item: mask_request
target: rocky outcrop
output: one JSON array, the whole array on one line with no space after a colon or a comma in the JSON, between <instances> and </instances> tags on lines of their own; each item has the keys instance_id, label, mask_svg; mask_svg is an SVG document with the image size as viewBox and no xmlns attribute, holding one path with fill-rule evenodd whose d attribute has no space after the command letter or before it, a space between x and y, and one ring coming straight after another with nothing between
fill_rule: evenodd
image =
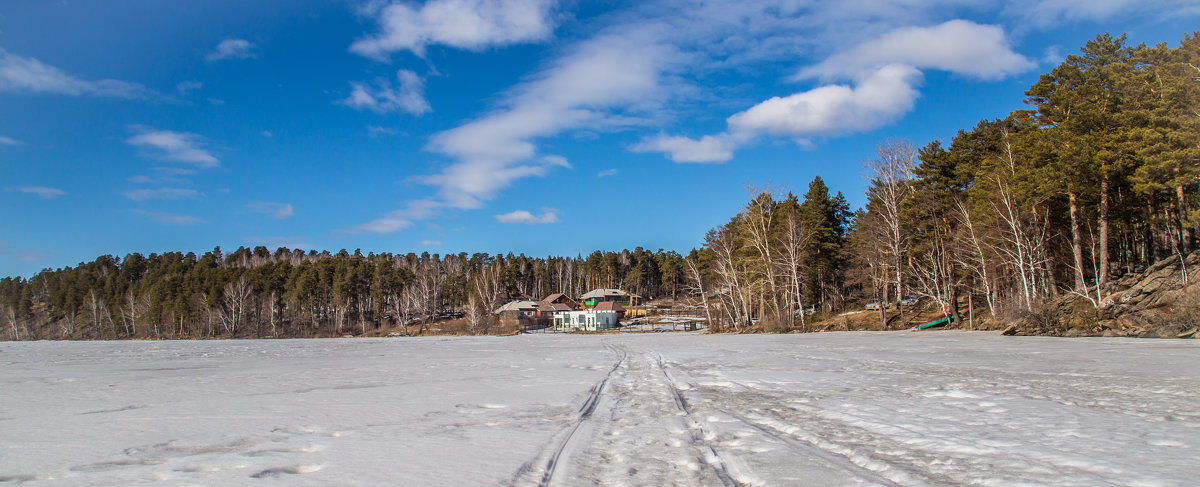
<instances>
[{"instance_id":1,"label":"rocky outcrop","mask_svg":"<svg viewBox=\"0 0 1200 487\"><path fill-rule=\"evenodd\" d=\"M1097 296L1094 288L1088 297L1073 293L1052 301L1023 317L1006 330L1006 334L1072 336L1120 336L1178 338L1197 338L1197 329L1200 324L1200 250L1182 259L1178 255L1160 261L1143 272L1129 274L1103 287Z\"/></svg>"}]
</instances>

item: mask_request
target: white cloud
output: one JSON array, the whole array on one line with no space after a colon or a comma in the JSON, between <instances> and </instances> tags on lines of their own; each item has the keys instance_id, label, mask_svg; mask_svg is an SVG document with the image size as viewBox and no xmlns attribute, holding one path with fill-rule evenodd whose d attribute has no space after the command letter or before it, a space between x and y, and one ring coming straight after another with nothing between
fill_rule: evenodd
<instances>
[{"instance_id":1,"label":"white cloud","mask_svg":"<svg viewBox=\"0 0 1200 487\"><path fill-rule=\"evenodd\" d=\"M62 190L54 188L38 186L31 186L27 187L6 187L5 191L14 191L29 194L34 194L44 199L50 199L59 197L64 195L67 193Z\"/></svg>"},{"instance_id":2,"label":"white cloud","mask_svg":"<svg viewBox=\"0 0 1200 487\"><path fill-rule=\"evenodd\" d=\"M1195 0L1156 0L1147 2L1143 0L1012 0L1005 3L1005 14L1040 28L1048 28L1067 22L1090 21L1101 21L1119 17L1124 18L1140 16L1160 16L1168 15L1176 18L1200 13L1200 3Z\"/></svg>"},{"instance_id":3,"label":"white cloud","mask_svg":"<svg viewBox=\"0 0 1200 487\"><path fill-rule=\"evenodd\" d=\"M205 56L208 61L214 61L228 59L244 59L257 57L253 50L256 46L252 43L243 39L232 38L221 41L214 49Z\"/></svg>"},{"instance_id":4,"label":"white cloud","mask_svg":"<svg viewBox=\"0 0 1200 487\"><path fill-rule=\"evenodd\" d=\"M173 213L142 210L127 210L128 213L142 215L160 223L179 225L190 225L204 223L205 220L192 216Z\"/></svg>"},{"instance_id":5,"label":"white cloud","mask_svg":"<svg viewBox=\"0 0 1200 487\"><path fill-rule=\"evenodd\" d=\"M54 94L76 96L91 96L129 98L152 98L159 95L139 84L109 79L89 81L76 78L52 66L42 63L36 59L17 56L0 48L0 92L43 94Z\"/></svg>"},{"instance_id":6,"label":"white cloud","mask_svg":"<svg viewBox=\"0 0 1200 487\"><path fill-rule=\"evenodd\" d=\"M12 247L4 241L0 241L0 256L6 256L24 262L37 262L53 255L46 252L30 249L16 248Z\"/></svg>"},{"instance_id":7,"label":"white cloud","mask_svg":"<svg viewBox=\"0 0 1200 487\"><path fill-rule=\"evenodd\" d=\"M442 241L432 240L423 240L418 243L419 246L426 247L437 247L442 245Z\"/></svg>"},{"instance_id":8,"label":"white cloud","mask_svg":"<svg viewBox=\"0 0 1200 487\"><path fill-rule=\"evenodd\" d=\"M371 233L380 234L393 233L410 227L415 221L428 219L436 215L439 210L444 207L444 204L428 199L410 201L405 208L391 212L370 222L356 226L346 231L350 233Z\"/></svg>"},{"instance_id":9,"label":"white cloud","mask_svg":"<svg viewBox=\"0 0 1200 487\"><path fill-rule=\"evenodd\" d=\"M430 103L424 98L424 80L414 72L404 69L397 71L398 87L393 87L390 81L379 77L371 83L350 82L352 89L351 95L339 102L356 109L367 109L381 113L385 113L399 110L418 116L431 111Z\"/></svg>"},{"instance_id":10,"label":"white cloud","mask_svg":"<svg viewBox=\"0 0 1200 487\"><path fill-rule=\"evenodd\" d=\"M953 20L931 27L906 27L893 30L883 35L831 56L817 65L804 69L798 74L798 78L845 79L856 78L890 64L902 64L921 69L935 69L992 80L1023 72L1035 66L1033 62L1012 50L1004 30L1000 26L978 24L964 20Z\"/></svg>"},{"instance_id":11,"label":"white cloud","mask_svg":"<svg viewBox=\"0 0 1200 487\"><path fill-rule=\"evenodd\" d=\"M23 145L24 143L18 140L5 136L0 136L0 146L6 145L9 146L14 146Z\"/></svg>"},{"instance_id":12,"label":"white cloud","mask_svg":"<svg viewBox=\"0 0 1200 487\"><path fill-rule=\"evenodd\" d=\"M733 151L736 145L729 137L723 134L715 136L706 135L697 140L682 136L669 136L661 134L657 136L646 139L630 149L636 152L660 152L667 153L674 162L715 163L728 162L733 156Z\"/></svg>"},{"instance_id":13,"label":"white cloud","mask_svg":"<svg viewBox=\"0 0 1200 487\"><path fill-rule=\"evenodd\" d=\"M597 178L601 178L613 176L617 175L619 171L614 168L611 169L603 170L597 173Z\"/></svg>"},{"instance_id":14,"label":"white cloud","mask_svg":"<svg viewBox=\"0 0 1200 487\"><path fill-rule=\"evenodd\" d=\"M186 177L196 174L196 171L192 169L176 167L153 167L154 176L141 175L133 176L127 179L128 182L147 184L168 184L175 185L188 184L190 180Z\"/></svg>"},{"instance_id":15,"label":"white cloud","mask_svg":"<svg viewBox=\"0 0 1200 487\"><path fill-rule=\"evenodd\" d=\"M1034 63L1012 50L1003 29L956 19L931 27L902 27L885 32L874 38L832 54L822 62L800 71L797 79L848 80L852 82L825 84L786 96L772 97L727 118L726 132L694 138L664 135L647 138L631 148L636 152L663 152L676 162L724 162L731 159L736 149L763 136L790 137L805 145L812 145L808 137L838 135L873 130L898 119L911 110L920 94L917 88L924 79L921 69L938 69L983 79L997 79L1032 68Z\"/></svg>"},{"instance_id":16,"label":"white cloud","mask_svg":"<svg viewBox=\"0 0 1200 487\"><path fill-rule=\"evenodd\" d=\"M750 2L711 0L683 6L676 2L637 2L626 9L595 19L594 36L565 45L561 53L520 83L501 93L490 112L433 136L425 149L447 155L452 161L433 174L414 179L436 188L435 200L446 208L479 209L505 189L525 178L546 176L557 166L545 158L540 140L575 131L612 130L661 123L664 118L683 118L711 106L730 106L725 132L687 137L668 133L651 136L632 146L632 150L663 152L676 162L719 162L730 161L738 147L772 136L802 139L871 130L898 119L913 108L923 76L920 69L946 69L969 77L992 79L1016 72L1031 63L1011 49L1003 29L964 21L940 23L966 10L995 9L980 1L970 4L946 0L859 0L848 2L773 0ZM844 67L826 64L811 67L812 76L832 79L789 94L754 103L740 102L699 79L731 69L815 56L849 63ZM373 4L367 15L379 16L380 33L357 41L354 52L379 58L403 49L422 55L426 45L466 46L425 36L423 17L425 10L452 3L448 0L435 0L422 6ZM402 209L393 224L381 228L406 228L412 221ZM990 58L994 65L985 65L977 58Z\"/></svg>"},{"instance_id":17,"label":"white cloud","mask_svg":"<svg viewBox=\"0 0 1200 487\"><path fill-rule=\"evenodd\" d=\"M126 197L132 200L137 201L152 199L165 199L170 200L186 198L193 198L198 196L198 192L192 189L178 188L158 188L154 189L143 189L131 190L123 193Z\"/></svg>"},{"instance_id":18,"label":"white cloud","mask_svg":"<svg viewBox=\"0 0 1200 487\"><path fill-rule=\"evenodd\" d=\"M203 84L197 81L186 81L176 84L176 91L180 93L181 95L185 95L192 91L202 88Z\"/></svg>"},{"instance_id":19,"label":"white cloud","mask_svg":"<svg viewBox=\"0 0 1200 487\"><path fill-rule=\"evenodd\" d=\"M269 215L277 219L285 219L293 216L294 210L291 204L274 202L253 202L246 205L246 208L254 212Z\"/></svg>"},{"instance_id":20,"label":"white cloud","mask_svg":"<svg viewBox=\"0 0 1200 487\"><path fill-rule=\"evenodd\" d=\"M1042 61L1046 64L1051 65L1059 65L1065 58L1061 51L1060 46L1055 45L1046 48L1042 57Z\"/></svg>"},{"instance_id":21,"label":"white cloud","mask_svg":"<svg viewBox=\"0 0 1200 487\"><path fill-rule=\"evenodd\" d=\"M367 127L369 135L372 137L375 137L383 135L396 135L400 132L391 128L379 126L368 125Z\"/></svg>"},{"instance_id":22,"label":"white cloud","mask_svg":"<svg viewBox=\"0 0 1200 487\"><path fill-rule=\"evenodd\" d=\"M544 39L550 36L554 27L551 11L554 2L550 0L431 0L419 6L402 3L396 3L377 8L368 8L366 12L375 18L380 32L355 41L349 49L360 55L377 59L386 59L390 53L407 50L423 58L428 45L441 45L470 50L480 50L493 46L501 46Z\"/></svg>"},{"instance_id":23,"label":"white cloud","mask_svg":"<svg viewBox=\"0 0 1200 487\"><path fill-rule=\"evenodd\" d=\"M532 140L583 127L600 127L622 123L621 117L612 117L612 109L636 110L660 91L659 80L668 49L654 42L642 32L623 32L606 35L587 41L525 83L514 88L499 110L461 126L435 135L428 147L458 160L438 174L422 178L425 182L439 188L439 196L452 206L459 208L477 208L503 188L522 178L545 175L549 169L566 165L565 159L557 156L539 156Z\"/></svg>"},{"instance_id":24,"label":"white cloud","mask_svg":"<svg viewBox=\"0 0 1200 487\"><path fill-rule=\"evenodd\" d=\"M798 137L818 135L832 135L873 129L896 119L911 109L918 95L915 85L921 80L921 73L914 68L900 63L882 67L855 85L826 85L785 97L773 97L726 119L731 132L742 138L759 134Z\"/></svg>"},{"instance_id":25,"label":"white cloud","mask_svg":"<svg viewBox=\"0 0 1200 487\"><path fill-rule=\"evenodd\" d=\"M196 134L153 129L149 127L133 126L133 130L140 133L127 139L127 143L136 147L150 150L155 157L166 160L189 163L204 168L215 167L219 165L219 160L206 150L201 147L203 138Z\"/></svg>"},{"instance_id":26,"label":"white cloud","mask_svg":"<svg viewBox=\"0 0 1200 487\"><path fill-rule=\"evenodd\" d=\"M505 214L495 215L495 218L498 222L508 224L547 224L559 222L556 213L552 210L544 210L543 215L535 215L525 210L517 210Z\"/></svg>"},{"instance_id":27,"label":"white cloud","mask_svg":"<svg viewBox=\"0 0 1200 487\"><path fill-rule=\"evenodd\" d=\"M626 126L636 119L633 114L643 113L661 103L663 72L667 64L679 61L672 48L659 41L659 25L640 25L610 30L570 47L563 54L523 82L507 91L492 112L458 127L435 134L425 149L451 156L455 161L437 173L413 179L437 188L437 198L423 200L440 208L479 209L502 189L523 178L544 176L555 167L571 167L566 159L559 155L538 153L534 140L581 128L602 129ZM349 230L353 232L391 233L410 227L413 220L430 218L434 213L426 211L415 215L407 208Z\"/></svg>"}]
</instances>

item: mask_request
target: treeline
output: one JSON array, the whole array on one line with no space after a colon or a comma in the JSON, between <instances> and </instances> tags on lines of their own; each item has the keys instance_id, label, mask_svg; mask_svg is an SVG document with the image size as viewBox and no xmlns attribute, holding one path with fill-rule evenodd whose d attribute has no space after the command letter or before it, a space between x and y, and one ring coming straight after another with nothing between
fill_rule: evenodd
<instances>
[{"instance_id":1,"label":"treeline","mask_svg":"<svg viewBox=\"0 0 1200 487\"><path fill-rule=\"evenodd\" d=\"M888 303L900 309L905 296L925 298L949 315L960 316L963 305L999 318L1016 317L1063 293L1075 293L1099 306L1107 299L1105 282L1114 276L1137 271L1166 256L1183 256L1196 246L1200 209L1200 38L1188 34L1178 48L1125 45L1125 37L1098 36L1027 90L1029 108L958 133L946 147L936 140L918 149L906 141L885 141L867 166L871 178L866 207L846 220L837 204L828 205L821 180L814 181L804 203L797 205L794 197L759 193L734 220L710 232L701 259L710 262L707 286L716 290L723 322L738 327L778 328L804 327L802 307L812 303L832 310L847 302L879 301L880 327L889 328Z\"/></svg>"},{"instance_id":2,"label":"treeline","mask_svg":"<svg viewBox=\"0 0 1200 487\"><path fill-rule=\"evenodd\" d=\"M430 323L452 317L465 319L470 333L489 333L497 323L491 311L509 296L526 295L536 299L557 291L577 296L597 287L623 288L647 296L670 296L682 290L683 257L672 251L625 250L620 252L595 252L587 256L534 258L522 255L456 254L379 254L311 252L281 248L273 252L262 246L223 253L219 247L200 256L193 253L129 254L123 258L104 256L72 268L46 270L27 280L20 278L0 278L0 309L9 339L93 339L223 337L304 337L361 334L398 327L411 334L425 332Z\"/></svg>"}]
</instances>

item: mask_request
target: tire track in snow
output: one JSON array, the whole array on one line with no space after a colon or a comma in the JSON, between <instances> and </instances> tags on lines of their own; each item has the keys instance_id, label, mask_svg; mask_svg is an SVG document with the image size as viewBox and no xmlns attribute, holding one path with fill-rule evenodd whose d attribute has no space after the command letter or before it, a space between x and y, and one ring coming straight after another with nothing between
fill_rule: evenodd
<instances>
[{"instance_id":1,"label":"tire track in snow","mask_svg":"<svg viewBox=\"0 0 1200 487\"><path fill-rule=\"evenodd\" d=\"M554 477L555 470L563 453L570 450L576 433L584 422L588 420L595 411L605 388L615 371L623 364L627 357L627 353L608 345L609 350L620 354L620 358L610 369L603 379L594 385L589 391L589 395L578 412L578 416L563 438L552 452L544 468L544 472L537 484L540 487L549 486ZM528 462L514 477L514 486L527 470L530 464Z\"/></svg>"},{"instance_id":2,"label":"tire track in snow","mask_svg":"<svg viewBox=\"0 0 1200 487\"><path fill-rule=\"evenodd\" d=\"M704 443L704 431L702 426L692 414L675 380L665 368L664 361L662 354L658 353L656 362L659 369L665 377L676 406L683 414L691 435L693 446L709 454L705 461L725 487L733 487L739 485L729 473L724 461L719 453L710 445Z\"/></svg>"},{"instance_id":3,"label":"tire track in snow","mask_svg":"<svg viewBox=\"0 0 1200 487\"><path fill-rule=\"evenodd\" d=\"M768 437L787 445L799 453L817 457L845 471L854 476L866 481L890 487L900 487L901 485L877 473L854 462L850 458L835 452L827 450L808 442L794 437L771 426L750 419L745 416L723 409L719 409L722 413L744 424Z\"/></svg>"}]
</instances>

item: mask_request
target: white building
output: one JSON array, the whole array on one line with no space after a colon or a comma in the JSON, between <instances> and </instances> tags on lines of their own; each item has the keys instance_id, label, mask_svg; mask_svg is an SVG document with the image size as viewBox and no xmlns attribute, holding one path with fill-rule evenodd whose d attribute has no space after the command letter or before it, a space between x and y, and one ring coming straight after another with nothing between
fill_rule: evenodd
<instances>
[{"instance_id":1,"label":"white building","mask_svg":"<svg viewBox=\"0 0 1200 487\"><path fill-rule=\"evenodd\" d=\"M566 311L555 313L554 318L554 329L558 331L593 331L610 329L616 327L618 322L618 312L610 310L581 310L577 311Z\"/></svg>"}]
</instances>

